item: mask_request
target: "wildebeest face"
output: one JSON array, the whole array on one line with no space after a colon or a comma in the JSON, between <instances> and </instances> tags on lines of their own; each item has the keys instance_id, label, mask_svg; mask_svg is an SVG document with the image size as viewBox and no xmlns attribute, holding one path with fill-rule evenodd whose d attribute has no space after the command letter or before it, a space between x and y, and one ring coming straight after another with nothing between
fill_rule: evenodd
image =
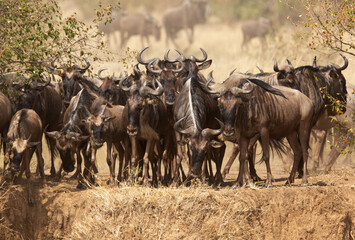
<instances>
[{"instance_id":1,"label":"wildebeest face","mask_svg":"<svg viewBox=\"0 0 355 240\"><path fill-rule=\"evenodd\" d=\"M235 127L234 129L236 118L236 114L240 105L242 102L241 98L239 98L233 95L230 91L226 91L223 95L218 98L218 105L221 113L222 119L225 125L224 131L223 132L223 136L227 138L232 138L235 134Z\"/></svg>"},{"instance_id":2,"label":"wildebeest face","mask_svg":"<svg viewBox=\"0 0 355 240\"><path fill-rule=\"evenodd\" d=\"M128 118L127 133L131 136L137 136L139 132L140 115L145 103L144 98L140 96L139 91L135 91L130 97L127 102L128 112Z\"/></svg>"},{"instance_id":3,"label":"wildebeest face","mask_svg":"<svg viewBox=\"0 0 355 240\"><path fill-rule=\"evenodd\" d=\"M35 147L40 142L30 142L26 139L24 139L18 138L14 140L10 140L7 145L7 150L6 157L11 161L10 170L13 172L18 172L20 169L20 165L22 161L25 151L30 148Z\"/></svg>"},{"instance_id":4,"label":"wildebeest face","mask_svg":"<svg viewBox=\"0 0 355 240\"><path fill-rule=\"evenodd\" d=\"M327 89L328 93L332 96L334 96L336 103L334 103L334 99L331 99L331 97L326 97L325 101L327 105L332 106L335 104L340 108L338 110L342 112L343 113L345 113L346 109L345 104L346 106L347 99L346 95L347 97L346 81L344 77L341 72L334 68L330 69L323 74L327 77L326 78L331 80L331 86ZM336 113L334 110L332 113L334 116Z\"/></svg>"},{"instance_id":5,"label":"wildebeest face","mask_svg":"<svg viewBox=\"0 0 355 240\"><path fill-rule=\"evenodd\" d=\"M165 104L169 106L175 105L174 104L175 100L175 96L176 90L175 92L176 85L175 87L176 82L176 78L172 71L163 71L160 77L160 80L164 88L164 92Z\"/></svg>"},{"instance_id":6,"label":"wildebeest face","mask_svg":"<svg viewBox=\"0 0 355 240\"><path fill-rule=\"evenodd\" d=\"M92 115L88 120L91 137L93 144L98 148L102 146L104 142L103 138L103 134L106 133L109 127L110 121L115 117L105 117L104 115L100 115L96 116Z\"/></svg>"},{"instance_id":7,"label":"wildebeest face","mask_svg":"<svg viewBox=\"0 0 355 240\"><path fill-rule=\"evenodd\" d=\"M82 141L88 140L88 136L82 136L81 137L79 133L71 132L62 132L54 131L52 132L47 132L46 134L47 136L55 139L56 141L56 146L60 154L60 156L62 160L63 166L63 170L67 172L71 172L74 170L75 160L75 156L77 145L78 144Z\"/></svg>"},{"instance_id":8,"label":"wildebeest face","mask_svg":"<svg viewBox=\"0 0 355 240\"><path fill-rule=\"evenodd\" d=\"M68 106L72 97L76 95L80 90L80 88L79 84L77 80L81 77L81 74L77 71L73 69L69 68L68 67L61 75L63 84L64 98L64 103Z\"/></svg>"}]
</instances>

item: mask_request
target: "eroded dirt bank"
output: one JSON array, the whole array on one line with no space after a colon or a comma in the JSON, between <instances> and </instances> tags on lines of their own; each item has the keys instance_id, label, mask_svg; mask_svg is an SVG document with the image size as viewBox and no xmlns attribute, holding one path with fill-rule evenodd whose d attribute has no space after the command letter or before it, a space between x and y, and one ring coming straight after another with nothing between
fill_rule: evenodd
<instances>
[{"instance_id":1,"label":"eroded dirt bank","mask_svg":"<svg viewBox=\"0 0 355 240\"><path fill-rule=\"evenodd\" d=\"M341 172L311 177L310 181L315 185L307 187L276 187L269 189L240 189L234 190L228 187L216 189L204 186L182 187L177 189L165 188L154 189L141 187L128 187L112 188L105 186L95 188L91 190L79 191L75 190L75 182L68 180L64 180L60 183L48 182L48 187L34 186L36 196L34 206L28 206L25 185L14 186L7 190L0 191L1 196L0 209L0 239L153 239L354 239L355 231L354 221L355 217L355 170L351 169L346 172Z\"/></svg>"}]
</instances>

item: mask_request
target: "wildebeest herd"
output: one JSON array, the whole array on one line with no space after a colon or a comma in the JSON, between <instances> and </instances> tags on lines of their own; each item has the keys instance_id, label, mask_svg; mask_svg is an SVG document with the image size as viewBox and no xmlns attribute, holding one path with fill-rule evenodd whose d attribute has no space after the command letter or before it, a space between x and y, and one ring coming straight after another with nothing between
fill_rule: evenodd
<instances>
[{"instance_id":1,"label":"wildebeest herd","mask_svg":"<svg viewBox=\"0 0 355 240\"><path fill-rule=\"evenodd\" d=\"M45 82L33 80L21 81L26 77L15 74L1 74L2 86L9 85L21 93L14 104L15 112L11 109L9 99L1 92L0 105L2 116L0 124L4 151L4 166L3 179L18 177L26 170L26 178L30 177L30 161L35 151L37 156L37 169L44 181L44 160L42 156L42 136L44 132L51 154L51 176L60 179L62 171L72 172L76 169L73 177L78 179L78 188L89 187L96 183L95 175L98 171L96 160L97 149L107 144L106 160L110 170L110 183L140 181L144 185L154 185L177 185L195 178L217 185L223 182L223 176L228 171L236 155L240 152L238 177L234 186L244 186L260 180L255 169L255 145L260 142L263 154L261 160L265 162L267 171L265 186L271 187L273 179L270 166L270 148L283 153L291 147L293 154L293 167L286 184L293 183L297 173L302 177L302 184L307 185L307 167L309 140L312 128L328 129L331 116L346 112L347 98L346 81L342 73L348 66L348 59L342 55L344 62L341 66L334 64L317 67L316 62L308 66L293 67L288 59L286 65L280 66L274 61L274 72L253 74L232 71L225 81L218 83L213 79L212 71L207 78L200 72L213 64L201 47L202 57L186 56L177 49L178 57L171 60L168 49L162 58L145 59L143 55L147 47L138 52L137 63L130 74L126 72L118 77L102 76L103 68L95 79L83 76L90 64L86 59L84 67L75 66L57 66L57 58L53 59L49 68L53 77L47 76ZM223 175L221 170L226 148L225 141L234 142L234 150ZM55 157L59 152L61 167L57 172L54 166ZM61 85L54 81L54 74L61 74ZM188 170L180 164L185 158L188 163ZM117 156L119 165L116 179L116 160ZM340 104L334 109L334 101ZM82 170L82 157L85 165ZM144 65L145 71L139 68Z\"/></svg>"}]
</instances>

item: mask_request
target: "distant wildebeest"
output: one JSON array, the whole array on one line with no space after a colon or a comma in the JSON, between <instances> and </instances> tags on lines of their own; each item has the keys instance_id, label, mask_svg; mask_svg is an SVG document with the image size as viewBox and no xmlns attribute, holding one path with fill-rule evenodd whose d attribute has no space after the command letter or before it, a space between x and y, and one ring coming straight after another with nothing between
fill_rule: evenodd
<instances>
[{"instance_id":1,"label":"distant wildebeest","mask_svg":"<svg viewBox=\"0 0 355 240\"><path fill-rule=\"evenodd\" d=\"M28 186L29 196L28 203L33 203L29 178L30 178L30 161L34 152L36 151L37 158L40 174L43 181L45 179L43 162L42 153L42 140L43 128L41 120L37 113L31 109L21 109L12 117L9 129L6 140L7 147L6 148L5 161L10 162L9 170L14 174L20 172L19 176L20 178L25 170L28 181L29 187Z\"/></svg>"},{"instance_id":2,"label":"distant wildebeest","mask_svg":"<svg viewBox=\"0 0 355 240\"><path fill-rule=\"evenodd\" d=\"M96 159L96 152L106 141L107 145L107 153L106 158L110 171L112 181L115 177L115 156L112 163L112 152L111 154L112 145L114 145L119 154L119 169L117 177L118 182L122 181L123 168L126 172L130 158L130 145L128 135L123 120L123 114L124 106L120 105L112 105L102 98L98 98L94 100L90 109L91 115L86 121L88 122L90 135L91 158L94 163ZM124 144L124 149L120 146ZM125 156L123 160L123 155Z\"/></svg>"},{"instance_id":3,"label":"distant wildebeest","mask_svg":"<svg viewBox=\"0 0 355 240\"><path fill-rule=\"evenodd\" d=\"M177 34L180 30L185 30L189 43L192 44L194 40L194 26L198 24L202 24L206 22L206 17L208 9L208 2L201 0L186 0L180 5L169 9L164 12L162 22L165 29L166 35L166 45L168 46L170 39L176 47L178 47L175 41Z\"/></svg>"},{"instance_id":4,"label":"distant wildebeest","mask_svg":"<svg viewBox=\"0 0 355 240\"><path fill-rule=\"evenodd\" d=\"M263 49L267 47L266 39L266 35L272 32L273 30L271 20L268 19L263 17L259 17L261 18L250 20L249 20L243 23L241 27L242 28L243 36L242 49L246 47L250 40L254 38L259 38Z\"/></svg>"},{"instance_id":5,"label":"distant wildebeest","mask_svg":"<svg viewBox=\"0 0 355 240\"><path fill-rule=\"evenodd\" d=\"M156 19L153 18L150 14L146 13L147 14L139 13L129 13L131 14L124 13L116 14L112 17L116 18L112 22L100 27L99 30L105 33L108 37L116 31L120 31L121 41L121 47L124 47L127 42L131 36L140 35L142 47L144 47L144 40L146 40L147 44L150 44L149 38L150 34L154 36L156 41L160 41L161 32L161 28Z\"/></svg>"},{"instance_id":6,"label":"distant wildebeest","mask_svg":"<svg viewBox=\"0 0 355 240\"><path fill-rule=\"evenodd\" d=\"M303 172L307 170L308 144L311 127L311 122L313 114L313 104L306 96L297 90L280 86L271 86L260 80L231 75L228 79L223 82L217 90L210 93L218 93L219 106L225 126L223 133L225 136L236 135L240 149L240 166L236 186L242 186L250 181L246 163L249 144L250 140L259 134L263 152L262 160L266 162L267 173L266 186L272 186L272 176L269 161L269 153L270 139L280 140L286 137L294 153L294 164L287 182L292 183L301 157L304 159ZM303 184L307 184L307 178L304 173L303 178Z\"/></svg>"}]
</instances>

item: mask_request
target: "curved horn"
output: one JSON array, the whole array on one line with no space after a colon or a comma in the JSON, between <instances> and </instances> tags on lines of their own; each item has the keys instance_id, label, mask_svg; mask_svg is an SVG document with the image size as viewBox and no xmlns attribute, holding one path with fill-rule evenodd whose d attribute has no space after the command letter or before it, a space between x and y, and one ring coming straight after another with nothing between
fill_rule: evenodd
<instances>
[{"instance_id":1,"label":"curved horn","mask_svg":"<svg viewBox=\"0 0 355 240\"><path fill-rule=\"evenodd\" d=\"M164 70L158 69L153 69L152 67L153 63L155 66L157 63L157 61L154 61L150 62L147 66L148 71L149 71L155 74L162 74L160 73Z\"/></svg>"},{"instance_id":2,"label":"curved horn","mask_svg":"<svg viewBox=\"0 0 355 240\"><path fill-rule=\"evenodd\" d=\"M335 68L339 71L345 70L346 69L348 65L348 61L346 57L340 53L341 56L344 60L344 65L341 67L340 67Z\"/></svg>"},{"instance_id":3,"label":"curved horn","mask_svg":"<svg viewBox=\"0 0 355 240\"><path fill-rule=\"evenodd\" d=\"M169 60L168 54L169 56L170 49L169 49L165 52L164 56L164 60L170 63L174 63L177 62L177 59L171 60L170 58Z\"/></svg>"},{"instance_id":4,"label":"curved horn","mask_svg":"<svg viewBox=\"0 0 355 240\"><path fill-rule=\"evenodd\" d=\"M245 80L253 87L249 90L246 90L241 88L235 87L232 88L231 91L234 96L236 96L240 94L240 93L247 94L252 92L253 90L254 92L254 84L247 79Z\"/></svg>"},{"instance_id":5,"label":"curved horn","mask_svg":"<svg viewBox=\"0 0 355 240\"><path fill-rule=\"evenodd\" d=\"M274 71L276 72L280 72L279 68L278 67L277 61L275 58L274 65Z\"/></svg>"},{"instance_id":6,"label":"curved horn","mask_svg":"<svg viewBox=\"0 0 355 240\"><path fill-rule=\"evenodd\" d=\"M143 65L147 65L151 62L156 60L157 59L159 58L155 58L148 60L143 60L141 55L142 55L143 52L148 48L150 47L146 47L144 48L138 52L137 57L138 62Z\"/></svg>"},{"instance_id":7,"label":"curved horn","mask_svg":"<svg viewBox=\"0 0 355 240\"><path fill-rule=\"evenodd\" d=\"M260 73L264 73L263 69L261 69L257 64L256 67L260 72Z\"/></svg>"},{"instance_id":8,"label":"curved horn","mask_svg":"<svg viewBox=\"0 0 355 240\"><path fill-rule=\"evenodd\" d=\"M218 135L222 133L224 129L224 123L218 119L216 117L215 120L219 123L220 127L219 129L214 129L206 128L202 130L201 135L205 138L209 138L207 137Z\"/></svg>"},{"instance_id":9,"label":"curved horn","mask_svg":"<svg viewBox=\"0 0 355 240\"><path fill-rule=\"evenodd\" d=\"M51 62L51 69L54 69L52 70L57 69L63 69L64 67L63 66L59 67L56 67L54 64L55 62L58 58L58 56L54 58Z\"/></svg>"},{"instance_id":10,"label":"curved horn","mask_svg":"<svg viewBox=\"0 0 355 240\"><path fill-rule=\"evenodd\" d=\"M294 68L290 60L288 59L286 59L286 60L288 64L288 65L293 72Z\"/></svg>"},{"instance_id":11,"label":"curved horn","mask_svg":"<svg viewBox=\"0 0 355 240\"><path fill-rule=\"evenodd\" d=\"M98 75L99 79L103 80L107 77L102 77L101 74L103 71L108 70L106 69L101 69L98 71Z\"/></svg>"},{"instance_id":12,"label":"curved horn","mask_svg":"<svg viewBox=\"0 0 355 240\"><path fill-rule=\"evenodd\" d=\"M180 126L181 122L185 120L188 117L186 116L182 118L175 122L174 127L175 131L176 131L180 133L185 135L189 135L191 132L189 130L189 128L188 128L184 130L182 130Z\"/></svg>"},{"instance_id":13,"label":"curved horn","mask_svg":"<svg viewBox=\"0 0 355 240\"><path fill-rule=\"evenodd\" d=\"M85 58L83 58L86 63L86 66L84 68L76 67L78 69L83 73L85 73L85 72L90 66L90 62Z\"/></svg>"},{"instance_id":14,"label":"curved horn","mask_svg":"<svg viewBox=\"0 0 355 240\"><path fill-rule=\"evenodd\" d=\"M180 59L176 60L180 63L181 67L178 69L173 69L172 72L175 73L179 73L184 69L184 65L183 61L180 60Z\"/></svg>"},{"instance_id":15,"label":"curved horn","mask_svg":"<svg viewBox=\"0 0 355 240\"><path fill-rule=\"evenodd\" d=\"M49 75L47 75L49 76L45 75L46 81L45 83L38 83L36 80L33 84L33 82L30 83L30 86L32 89L41 90L45 87L49 85L51 81L51 79ZM53 74L52 75L54 78Z\"/></svg>"},{"instance_id":16,"label":"curved horn","mask_svg":"<svg viewBox=\"0 0 355 240\"><path fill-rule=\"evenodd\" d=\"M313 68L317 68L317 56L314 56L313 62L312 65Z\"/></svg>"},{"instance_id":17,"label":"curved horn","mask_svg":"<svg viewBox=\"0 0 355 240\"><path fill-rule=\"evenodd\" d=\"M206 61L207 57L207 53L201 48L200 47L201 52L202 50L203 56L201 59L199 59L192 55L190 56L190 60L194 61L195 62L202 62Z\"/></svg>"},{"instance_id":18,"label":"curved horn","mask_svg":"<svg viewBox=\"0 0 355 240\"><path fill-rule=\"evenodd\" d=\"M186 60L186 58L179 50L175 49L175 50L180 56L181 61L182 61Z\"/></svg>"},{"instance_id":19,"label":"curved horn","mask_svg":"<svg viewBox=\"0 0 355 240\"><path fill-rule=\"evenodd\" d=\"M230 76L238 69L236 68L232 70L229 75Z\"/></svg>"},{"instance_id":20,"label":"curved horn","mask_svg":"<svg viewBox=\"0 0 355 240\"><path fill-rule=\"evenodd\" d=\"M129 91L133 88L133 85L129 87L124 86L123 84L124 80L125 80L127 79L122 79L119 83L119 87L124 91L128 92Z\"/></svg>"},{"instance_id":21,"label":"curved horn","mask_svg":"<svg viewBox=\"0 0 355 240\"><path fill-rule=\"evenodd\" d=\"M157 79L156 81L158 85L158 86L154 91L152 88L145 86L145 85L141 87L139 91L140 95L144 97L148 95L149 94L156 96L159 96L163 94L164 90L163 86L161 84Z\"/></svg>"},{"instance_id":22,"label":"curved horn","mask_svg":"<svg viewBox=\"0 0 355 240\"><path fill-rule=\"evenodd\" d=\"M137 62L136 66L135 64L133 69L135 76L140 76L141 74L138 64Z\"/></svg>"}]
</instances>

